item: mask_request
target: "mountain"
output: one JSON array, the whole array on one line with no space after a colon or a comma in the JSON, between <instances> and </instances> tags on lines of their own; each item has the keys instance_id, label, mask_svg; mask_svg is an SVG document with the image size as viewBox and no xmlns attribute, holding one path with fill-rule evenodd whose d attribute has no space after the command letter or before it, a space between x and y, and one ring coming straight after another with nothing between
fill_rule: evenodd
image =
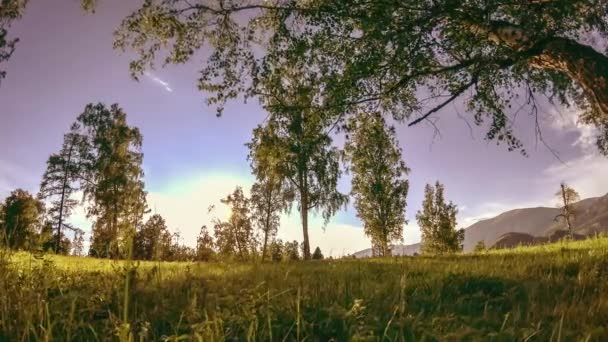
<instances>
[{"instance_id":1,"label":"mountain","mask_svg":"<svg viewBox=\"0 0 608 342\"><path fill-rule=\"evenodd\" d=\"M464 251L471 251L478 242L483 240L486 246L491 247L510 248L521 244L526 245L557 241L566 235L564 223L555 221L555 217L560 214L560 208L541 207L510 210L493 218L482 220L465 229ZM573 204L577 215L573 221L573 227L576 239L602 232L608 232L608 194L601 197L588 198ZM393 245L393 255L412 255L420 252L420 243L410 245ZM354 253L354 257L370 257L372 253L371 248Z\"/></svg>"},{"instance_id":2,"label":"mountain","mask_svg":"<svg viewBox=\"0 0 608 342\"><path fill-rule=\"evenodd\" d=\"M554 243L569 236L568 230L556 230L548 236L534 236L524 233L517 233L511 232L503 235L490 247L497 249L513 248L519 246L528 246L547 243ZM574 233L572 238L575 240L584 240L587 236L585 235Z\"/></svg>"},{"instance_id":3,"label":"mountain","mask_svg":"<svg viewBox=\"0 0 608 342\"><path fill-rule=\"evenodd\" d=\"M480 221L465 229L464 251L471 251L477 242L483 240L487 246L492 246L500 242L500 245L508 246L518 241L524 244L532 244L542 242L535 238L542 237L549 239L555 232L566 228L563 223L555 221L555 217L561 212L559 208L538 207L510 210L493 218ZM574 208L577 214L573 222L573 229L575 233L583 236L592 235L596 233L608 231L608 194L604 196L585 199L574 204Z\"/></svg>"},{"instance_id":4,"label":"mountain","mask_svg":"<svg viewBox=\"0 0 608 342\"><path fill-rule=\"evenodd\" d=\"M396 256L407 255L413 255L420 252L420 243L409 245L391 245L392 251L392 255ZM372 257L372 248L367 248L369 249L362 250L353 254L354 257L359 258Z\"/></svg>"}]
</instances>

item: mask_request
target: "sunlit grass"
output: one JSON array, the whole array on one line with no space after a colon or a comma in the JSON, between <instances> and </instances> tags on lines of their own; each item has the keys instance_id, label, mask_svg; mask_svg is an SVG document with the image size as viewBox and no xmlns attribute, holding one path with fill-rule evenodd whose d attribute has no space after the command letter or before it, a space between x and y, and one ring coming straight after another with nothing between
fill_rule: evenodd
<instances>
[{"instance_id":1,"label":"sunlit grass","mask_svg":"<svg viewBox=\"0 0 608 342\"><path fill-rule=\"evenodd\" d=\"M584 340L608 340L608 237L590 240L472 254L431 257L412 257L271 264L135 262L128 293L124 288L125 276L130 268L127 262L63 256L45 256L41 259L22 252L0 258L0 340L116 340L121 327L128 327L131 338L146 340L178 339L189 340L306 340L311 341L346 340L496 340L561 341ZM128 303L128 322L124 322L124 303Z\"/></svg>"}]
</instances>

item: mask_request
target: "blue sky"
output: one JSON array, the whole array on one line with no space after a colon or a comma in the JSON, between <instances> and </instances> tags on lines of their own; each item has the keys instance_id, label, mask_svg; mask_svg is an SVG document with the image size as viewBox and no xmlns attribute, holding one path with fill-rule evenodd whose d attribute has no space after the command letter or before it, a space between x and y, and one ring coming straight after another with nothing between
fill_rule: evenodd
<instances>
[{"instance_id":1,"label":"blue sky","mask_svg":"<svg viewBox=\"0 0 608 342\"><path fill-rule=\"evenodd\" d=\"M118 103L127 111L129 123L139 127L144 137L144 164L146 187L151 208L166 217L171 229L181 231L186 243L193 244L200 226L209 223L213 215L226 215L221 207L209 215L207 206L216 204L238 184L248 189L252 182L244 144L249 140L252 130L266 115L255 101L230 103L222 118L216 118L214 109L205 105L205 95L196 89L196 80L203 61L204 51L189 64L150 70L137 82L130 78L128 70L129 55L112 50L112 31L139 1L110 0L103 2L95 15L83 14L74 0L32 1L23 19L13 26L11 33L22 38L13 57L5 66L9 74L0 87L0 187L0 198L18 186L36 193L48 156L59 149L63 135L86 104L91 102ZM460 206L459 221L462 227L509 209L526 206L556 205L552 196L561 180L569 181L585 197L602 195L608 192L608 163L606 158L598 156L592 145L593 129L576 123L574 109L561 109L545 106L541 118L544 139L559 153L562 163L535 138L532 119L522 114L516 124L518 135L525 143L530 155L525 158L483 139L484 130L475 126L471 131L464 118L470 118L457 103L437 114L441 136L435 136L433 126L421 125L410 128L398 123L397 130L405 161L411 169L407 213L410 223L405 229L405 243L417 242L420 236L415 223L415 212L419 209L425 184L439 180L446 185L446 196ZM313 218L311 226L312 244L338 255L369 247L369 243L363 234L353 208L349 208L335 216L324 231L320 218ZM301 240L298 215L296 211L283 219L279 237ZM86 229L91 229L80 211L72 219ZM348 176L341 181L340 188L348 192Z\"/></svg>"}]
</instances>

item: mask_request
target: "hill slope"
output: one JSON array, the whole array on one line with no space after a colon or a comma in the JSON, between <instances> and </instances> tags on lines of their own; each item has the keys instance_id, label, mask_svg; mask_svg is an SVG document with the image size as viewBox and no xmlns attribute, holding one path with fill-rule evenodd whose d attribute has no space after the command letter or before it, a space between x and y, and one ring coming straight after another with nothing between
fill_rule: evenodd
<instances>
[{"instance_id":1,"label":"hill slope","mask_svg":"<svg viewBox=\"0 0 608 342\"><path fill-rule=\"evenodd\" d=\"M547 237L558 230L566 228L563 224L555 221L555 217L561 212L558 208L539 207L510 210L493 218L480 221L465 229L464 251L471 251L477 242L483 240L487 246L492 246L506 234L509 239L515 238L520 233L529 235L533 237ZM586 199L573 204L577 214L573 223L575 233L582 235L592 235L598 232L608 232L608 194L604 196Z\"/></svg>"}]
</instances>

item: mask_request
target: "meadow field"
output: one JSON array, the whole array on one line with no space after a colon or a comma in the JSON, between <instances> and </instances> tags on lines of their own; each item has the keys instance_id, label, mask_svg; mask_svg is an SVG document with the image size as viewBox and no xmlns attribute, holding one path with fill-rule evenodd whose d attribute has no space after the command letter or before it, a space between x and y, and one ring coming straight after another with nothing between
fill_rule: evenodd
<instances>
[{"instance_id":1,"label":"meadow field","mask_svg":"<svg viewBox=\"0 0 608 342\"><path fill-rule=\"evenodd\" d=\"M564 242L552 245L440 257L400 257L381 259L348 259L271 264L122 262L79 257L36 256L25 253L3 254L0 260L0 341L100 341L115 340L130 341L414 341L608 341L608 238L596 238L580 242Z\"/></svg>"}]
</instances>

